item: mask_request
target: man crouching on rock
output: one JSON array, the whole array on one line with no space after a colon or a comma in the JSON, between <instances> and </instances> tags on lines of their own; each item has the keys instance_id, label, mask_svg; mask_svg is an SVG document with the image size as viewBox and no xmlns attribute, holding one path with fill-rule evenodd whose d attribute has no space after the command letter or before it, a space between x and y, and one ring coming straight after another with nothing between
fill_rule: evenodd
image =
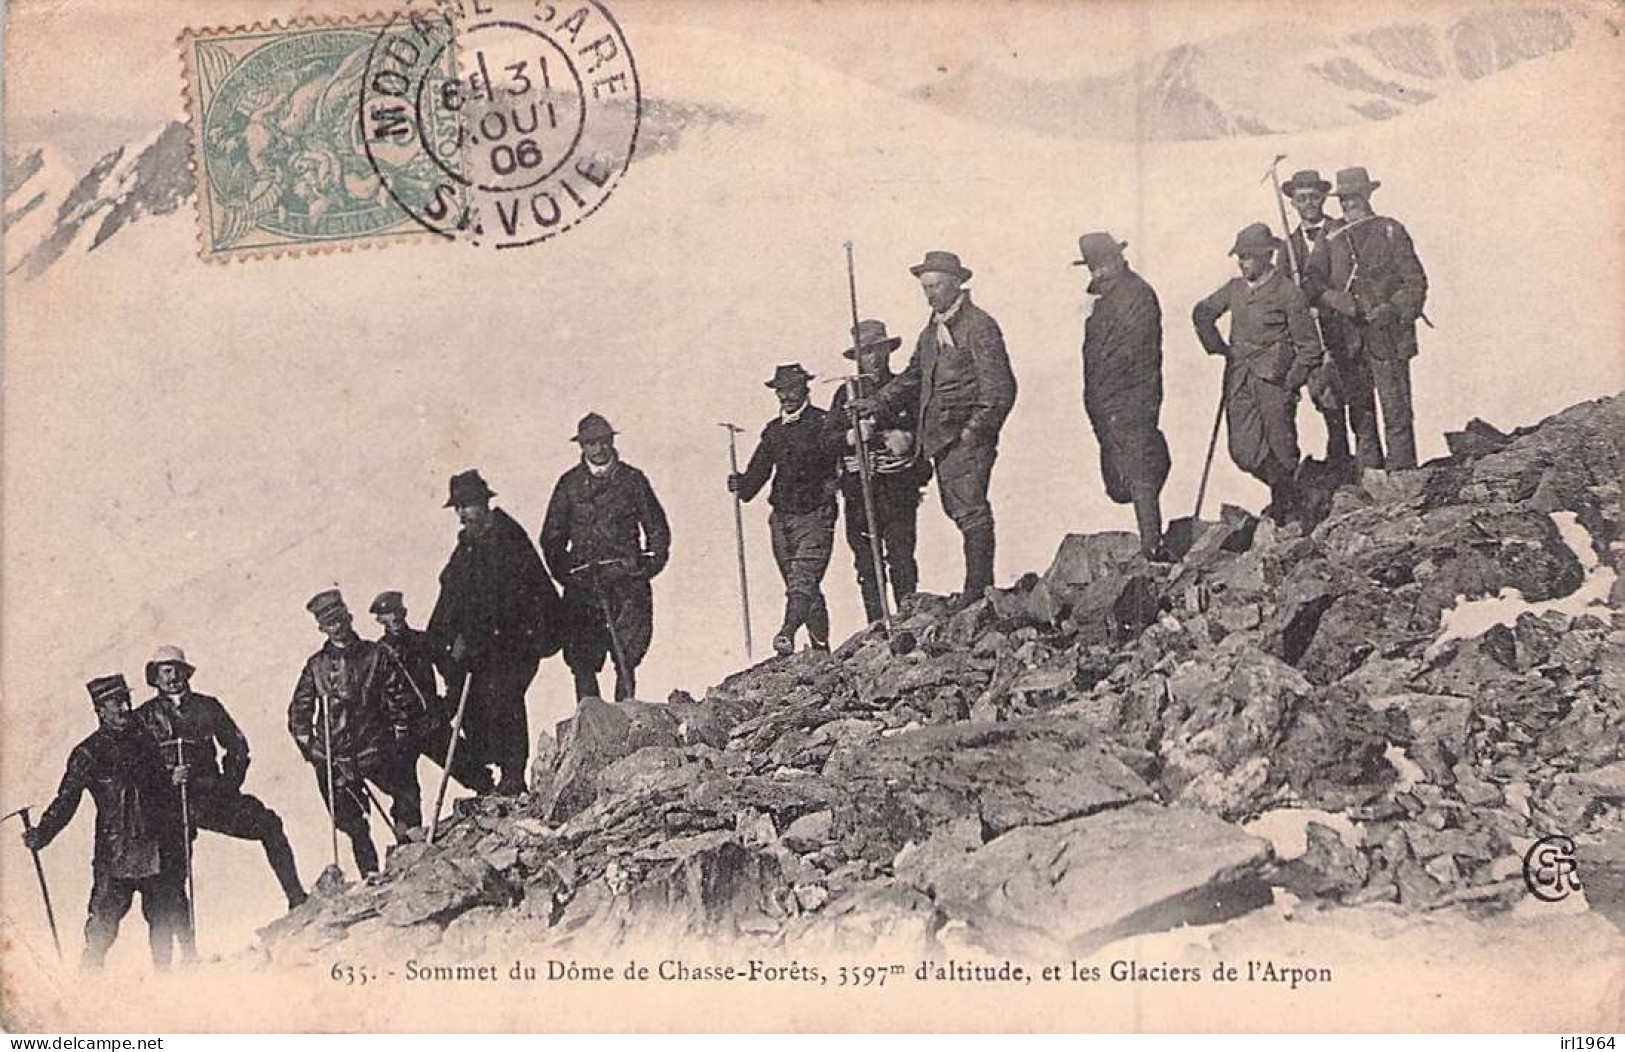
<instances>
[{"instance_id":1,"label":"man crouching on rock","mask_svg":"<svg viewBox=\"0 0 1625 1052\"><path fill-rule=\"evenodd\" d=\"M350 838L356 864L363 876L377 871L379 861L368 823L368 780L390 797L390 819L400 837L421 825L421 797L416 771L417 739L425 714L406 685L399 662L379 643L362 639L354 632L353 619L337 589L315 595L306 605L328 641L306 661L289 706L289 730L304 759L312 764L318 786L336 827Z\"/></svg>"}]
</instances>

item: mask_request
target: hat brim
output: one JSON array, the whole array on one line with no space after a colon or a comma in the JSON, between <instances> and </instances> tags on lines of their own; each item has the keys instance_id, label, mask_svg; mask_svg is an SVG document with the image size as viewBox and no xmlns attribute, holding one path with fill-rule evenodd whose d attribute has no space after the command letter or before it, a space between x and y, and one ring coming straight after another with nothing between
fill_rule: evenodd
<instances>
[{"instance_id":1,"label":"hat brim","mask_svg":"<svg viewBox=\"0 0 1625 1052\"><path fill-rule=\"evenodd\" d=\"M1315 188L1324 194L1330 194L1333 188L1333 184L1325 180L1321 180L1314 183L1297 184L1289 180L1280 187L1284 196L1291 197L1299 189Z\"/></svg>"},{"instance_id":2,"label":"hat brim","mask_svg":"<svg viewBox=\"0 0 1625 1052\"><path fill-rule=\"evenodd\" d=\"M860 346L850 347L843 352L843 357L856 360L858 354L865 351L876 350L890 353L898 349L902 342L901 337L889 337L884 340Z\"/></svg>"},{"instance_id":3,"label":"hat brim","mask_svg":"<svg viewBox=\"0 0 1625 1052\"><path fill-rule=\"evenodd\" d=\"M1344 190L1332 190L1329 195L1340 198L1350 196L1365 197L1382 185L1381 180L1374 180L1363 187Z\"/></svg>"},{"instance_id":4,"label":"hat brim","mask_svg":"<svg viewBox=\"0 0 1625 1052\"><path fill-rule=\"evenodd\" d=\"M815 378L815 374L806 374L799 377L783 380L772 380L765 382L764 386L770 389L777 390L798 385L805 385Z\"/></svg>"},{"instance_id":5,"label":"hat brim","mask_svg":"<svg viewBox=\"0 0 1625 1052\"><path fill-rule=\"evenodd\" d=\"M468 506L488 501L498 495L495 491L488 490L480 494L461 499L449 498L442 508L454 508L462 506Z\"/></svg>"},{"instance_id":6,"label":"hat brim","mask_svg":"<svg viewBox=\"0 0 1625 1052\"><path fill-rule=\"evenodd\" d=\"M612 429L606 432L599 432L591 434L585 434L579 433L571 438L570 441L577 444L584 444L588 442L593 442L600 441L617 436L620 432Z\"/></svg>"},{"instance_id":7,"label":"hat brim","mask_svg":"<svg viewBox=\"0 0 1625 1052\"><path fill-rule=\"evenodd\" d=\"M928 272L943 273L956 278L962 282L970 281L974 273L969 269L961 267L956 270L950 270L922 263L910 267L910 273L917 278Z\"/></svg>"},{"instance_id":8,"label":"hat brim","mask_svg":"<svg viewBox=\"0 0 1625 1052\"><path fill-rule=\"evenodd\" d=\"M1117 248L1116 258L1120 259L1124 258L1122 254L1124 250L1128 247L1128 241L1118 241ZM1087 258L1080 253L1080 258L1072 262L1072 266L1089 266L1090 264Z\"/></svg>"}]
</instances>

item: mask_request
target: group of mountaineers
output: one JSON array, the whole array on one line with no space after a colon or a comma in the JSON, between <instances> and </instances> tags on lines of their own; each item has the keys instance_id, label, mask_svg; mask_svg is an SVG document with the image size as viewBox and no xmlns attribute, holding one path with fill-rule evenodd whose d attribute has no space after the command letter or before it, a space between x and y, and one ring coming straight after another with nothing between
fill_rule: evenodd
<instances>
[{"instance_id":1,"label":"group of mountaineers","mask_svg":"<svg viewBox=\"0 0 1625 1052\"><path fill-rule=\"evenodd\" d=\"M520 794L530 745L524 697L543 659L562 650L579 698L601 697L598 674L611 663L615 700L630 699L654 630L651 580L668 564L672 534L648 476L620 458L610 422L591 412L577 426L580 460L557 480L536 545L475 469L451 477L446 507L455 509L461 527L425 630L412 629L401 592L384 591L369 606L382 631L378 641L361 638L339 590L321 591L306 604L326 641L303 665L288 710L288 728L330 813L333 841L344 832L363 875L379 867L368 816L375 807L399 838L421 836L425 813L416 769L421 756L443 768L429 823L438 819L448 776L476 794ZM771 548L785 587L784 615L772 647L787 656L804 627L811 649L828 650L832 626L822 587L841 511L868 622L905 607L917 589L916 516L923 489L934 475L943 510L960 532L965 566L960 600L977 598L994 582L995 520L988 493L1002 428L1018 390L999 324L970 298L971 272L953 252L931 251L913 268L931 312L905 368L894 373L890 357L902 343L880 320L853 318L853 344L843 352L857 367L827 411L810 403L812 375L799 364L779 365L767 383L778 404L744 470L728 474L727 489L743 502L769 488ZM1279 186L1300 217L1284 241L1262 222L1240 230L1230 250L1240 273L1194 305L1192 319L1202 348L1226 360L1221 405L1233 462L1270 488L1269 515L1281 523L1302 517L1296 408L1304 388L1326 424L1326 465L1350 477L1362 469L1403 470L1416 466L1409 374L1428 283L1404 226L1371 210L1376 182L1358 166L1337 172L1335 185L1306 169ZM198 829L259 841L291 909L307 897L278 814L244 791L249 745L222 703L191 688L194 669L178 647L163 646L145 666L152 697L135 710L123 675L98 676L87 684L100 727L71 751L57 795L23 839L36 856L69 823L86 789L98 808L83 965L98 968L138 892L157 966L194 954L190 847ZM1162 313L1154 288L1125 259L1126 242L1100 231L1078 239L1094 305L1083 330L1083 392L1109 499L1133 507L1143 556L1168 563L1159 500L1172 463L1162 428ZM1339 199L1341 219L1323 213L1327 196Z\"/></svg>"}]
</instances>

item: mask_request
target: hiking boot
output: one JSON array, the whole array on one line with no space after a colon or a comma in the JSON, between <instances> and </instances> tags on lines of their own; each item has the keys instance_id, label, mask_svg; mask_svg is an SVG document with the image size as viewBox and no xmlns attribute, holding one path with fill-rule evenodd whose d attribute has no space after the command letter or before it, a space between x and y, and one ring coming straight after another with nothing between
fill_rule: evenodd
<instances>
[{"instance_id":1,"label":"hiking boot","mask_svg":"<svg viewBox=\"0 0 1625 1052\"><path fill-rule=\"evenodd\" d=\"M772 646L775 654L782 657L792 655L795 651L794 639L790 636L782 633L773 637Z\"/></svg>"}]
</instances>

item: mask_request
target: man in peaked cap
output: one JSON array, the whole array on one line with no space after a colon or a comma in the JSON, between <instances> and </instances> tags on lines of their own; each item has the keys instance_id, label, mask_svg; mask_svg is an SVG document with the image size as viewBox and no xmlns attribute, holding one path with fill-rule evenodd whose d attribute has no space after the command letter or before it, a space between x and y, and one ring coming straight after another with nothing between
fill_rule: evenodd
<instances>
[{"instance_id":1,"label":"man in peaked cap","mask_svg":"<svg viewBox=\"0 0 1625 1052\"><path fill-rule=\"evenodd\" d=\"M1162 394L1162 329L1160 304L1153 288L1128 265L1122 253L1127 245L1105 232L1084 234L1079 240L1080 258L1073 265L1088 267L1091 279L1086 291L1097 298L1087 320L1082 348L1084 404L1099 446L1102 475L1109 498L1119 504L1133 504L1142 554L1149 559L1165 562L1169 557L1163 544L1160 493L1170 471L1170 453L1159 423Z\"/></svg>"},{"instance_id":2,"label":"man in peaked cap","mask_svg":"<svg viewBox=\"0 0 1625 1052\"><path fill-rule=\"evenodd\" d=\"M1339 199L1345 226L1327 235L1327 252L1315 257L1319 304L1340 315L1350 357L1358 375L1344 378L1357 439L1356 462L1360 467L1404 470L1417 466L1409 360L1418 353L1416 323L1423 315L1429 282L1407 230L1399 221L1373 213L1369 196L1380 186L1362 166L1338 171L1334 193ZM1376 420L1379 406L1382 433L1379 439Z\"/></svg>"},{"instance_id":3,"label":"man in peaked cap","mask_svg":"<svg viewBox=\"0 0 1625 1052\"><path fill-rule=\"evenodd\" d=\"M1298 170L1280 188L1300 217L1299 225L1290 232L1274 264L1282 273L1295 277L1303 290L1317 321L1326 354L1307 382L1307 390L1324 423L1327 436L1327 463L1342 467L1352 459L1349 435L1351 417L1358 440L1364 444L1366 429L1376 425L1368 399L1351 401L1343 378L1362 368L1349 358L1342 320L1335 312L1318 310L1319 295L1324 291L1325 258L1330 235L1343 226L1343 220L1325 214L1324 204L1333 184L1323 179L1317 169ZM1353 388L1357 391L1362 388L1357 376ZM1366 377L1363 387L1368 389L1371 381ZM1296 275L1291 266L1295 259Z\"/></svg>"},{"instance_id":4,"label":"man in peaked cap","mask_svg":"<svg viewBox=\"0 0 1625 1052\"><path fill-rule=\"evenodd\" d=\"M157 692L137 709L136 716L160 746L163 762L177 783L187 785L187 808L194 830L210 830L231 837L259 842L291 910L305 901L306 895L298 873L294 855L279 815L257 798L241 791L250 763L249 742L218 698L194 691L190 685L195 670L178 646L159 646L146 664L145 679ZM188 931L188 948L194 934Z\"/></svg>"},{"instance_id":5,"label":"man in peaked cap","mask_svg":"<svg viewBox=\"0 0 1625 1052\"><path fill-rule=\"evenodd\" d=\"M558 651L561 631L558 593L525 529L504 510L490 505L494 494L476 469L452 477L447 507L454 508L461 524L456 545L440 577L440 592L426 628L431 640L444 656L449 695L456 697L467 687L463 729L473 762L498 768L494 793L513 796L525 791L525 770L530 748L525 696L543 658Z\"/></svg>"},{"instance_id":6,"label":"man in peaked cap","mask_svg":"<svg viewBox=\"0 0 1625 1052\"><path fill-rule=\"evenodd\" d=\"M838 453L826 434L827 413L810 402L809 387L812 376L798 363L778 366L765 385L774 391L780 413L765 425L744 473L729 474L726 487L745 501L750 501L772 479L769 523L774 557L787 589L783 623L772 641L776 654L794 653L796 632L805 624L812 649L828 651L830 636L829 613L820 585L832 554L834 526L838 512L835 498Z\"/></svg>"},{"instance_id":7,"label":"man in peaked cap","mask_svg":"<svg viewBox=\"0 0 1625 1052\"><path fill-rule=\"evenodd\" d=\"M357 868L364 875L378 871L378 856L368 822L369 780L390 798L390 819L400 835L422 824L421 797L416 771L416 741L424 714L406 684L400 665L380 644L360 638L354 631L353 619L338 589L320 592L306 604L327 642L306 660L289 705L289 730L302 756L312 765L318 787L338 829L350 839ZM327 766L331 758L333 790L329 799Z\"/></svg>"},{"instance_id":8,"label":"man in peaked cap","mask_svg":"<svg viewBox=\"0 0 1625 1052\"><path fill-rule=\"evenodd\" d=\"M845 537L852 552L866 616L871 624L883 618L882 592L888 580L898 608L917 590L918 576L916 558L917 514L922 488L931 476L930 462L918 448L918 401L906 397L882 411L863 415L860 429L853 430L847 387L843 385L834 396L826 422L833 442L842 452L839 487L844 505ZM890 367L890 354L900 346L902 339L890 335L883 320L860 320L853 345L842 354L856 362L858 375L854 383L859 399L872 399L896 379ZM859 454L869 458L876 531L886 580L878 579L864 499Z\"/></svg>"},{"instance_id":9,"label":"man in peaked cap","mask_svg":"<svg viewBox=\"0 0 1625 1052\"><path fill-rule=\"evenodd\" d=\"M411 627L403 595L398 591L385 591L376 596L368 608L383 631L378 641L399 663L409 691L426 714L417 744L421 755L429 759L438 767L444 766L451 742L454 712L444 695L437 677L439 653L424 632ZM461 742L454 758L451 774L460 784L477 793L487 793L493 788L489 771L483 766L469 759L468 751Z\"/></svg>"},{"instance_id":10,"label":"man in peaked cap","mask_svg":"<svg viewBox=\"0 0 1625 1052\"><path fill-rule=\"evenodd\" d=\"M1225 410L1229 451L1236 465L1271 487L1271 516L1282 523L1298 514L1296 476L1300 457L1295 419L1299 391L1321 359L1322 351L1303 292L1273 266L1272 260L1282 244L1264 223L1254 223L1239 232L1230 254L1237 257L1240 274L1194 305L1193 320L1198 338L1208 353L1225 356ZM1228 312L1231 318L1228 342L1218 331L1217 320Z\"/></svg>"},{"instance_id":11,"label":"man in peaked cap","mask_svg":"<svg viewBox=\"0 0 1625 1052\"><path fill-rule=\"evenodd\" d=\"M131 693L122 674L94 678L86 684L100 726L71 751L60 786L35 827L24 834L25 844L35 852L47 846L73 818L83 794L88 790L96 806L92 885L81 965L88 970L100 969L136 894L140 893L154 966L164 970L171 962L174 942L186 932L188 908L185 883L185 837L178 792L160 756L158 744L131 711Z\"/></svg>"},{"instance_id":12,"label":"man in peaked cap","mask_svg":"<svg viewBox=\"0 0 1625 1052\"><path fill-rule=\"evenodd\" d=\"M580 448L580 461L557 479L538 541L546 566L563 588L564 658L573 675L577 698L601 697L597 677L608 655L616 672L614 698L619 701L635 697L636 671L651 645L653 626L652 579L664 569L670 556L671 533L667 517L645 473L621 459L614 444L615 431L603 416L590 412L580 420L573 440Z\"/></svg>"},{"instance_id":13,"label":"man in peaked cap","mask_svg":"<svg viewBox=\"0 0 1625 1052\"><path fill-rule=\"evenodd\" d=\"M882 412L912 399L918 399L920 446L933 463L943 509L961 533L965 565L962 599L974 599L993 583L995 559L995 522L988 494L1001 429L1016 400L1017 388L998 323L971 301L970 291L964 287L973 275L953 252L931 251L909 270L920 282L931 313L905 371L874 399Z\"/></svg>"}]
</instances>

